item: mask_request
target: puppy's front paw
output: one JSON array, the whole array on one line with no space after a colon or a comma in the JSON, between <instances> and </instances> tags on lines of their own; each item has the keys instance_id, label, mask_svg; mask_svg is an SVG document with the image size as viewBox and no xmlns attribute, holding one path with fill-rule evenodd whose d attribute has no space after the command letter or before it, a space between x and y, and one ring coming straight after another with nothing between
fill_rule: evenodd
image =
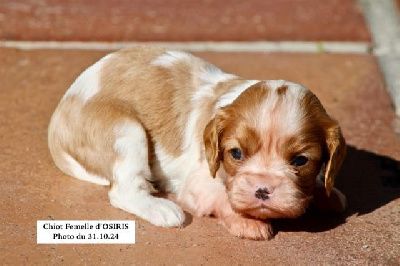
<instances>
[{"instance_id":1,"label":"puppy's front paw","mask_svg":"<svg viewBox=\"0 0 400 266\"><path fill-rule=\"evenodd\" d=\"M157 226L168 227L179 227L184 223L185 219L185 215L181 208L174 203L169 200L161 198L153 198L151 203L147 209L143 209L141 214L138 215Z\"/></svg>"},{"instance_id":2,"label":"puppy's front paw","mask_svg":"<svg viewBox=\"0 0 400 266\"><path fill-rule=\"evenodd\" d=\"M185 221L185 217L184 213L181 208L171 201L163 198L157 198L150 195L137 196L129 197L121 197L121 193L115 193L115 190L110 190L109 194L110 202L113 206L134 214L151 223L157 226L168 227L178 227L182 225Z\"/></svg>"},{"instance_id":3,"label":"puppy's front paw","mask_svg":"<svg viewBox=\"0 0 400 266\"><path fill-rule=\"evenodd\" d=\"M270 240L273 236L273 230L271 225L268 220L260 220L249 218L243 217L235 213L222 220L224 224L233 235L243 238L246 238L256 240Z\"/></svg>"}]
</instances>

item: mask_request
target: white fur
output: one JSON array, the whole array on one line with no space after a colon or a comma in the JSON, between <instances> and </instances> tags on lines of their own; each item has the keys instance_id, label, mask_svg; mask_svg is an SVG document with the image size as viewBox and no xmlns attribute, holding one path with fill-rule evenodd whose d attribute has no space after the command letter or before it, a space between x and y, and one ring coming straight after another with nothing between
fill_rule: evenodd
<instances>
[{"instance_id":1,"label":"white fur","mask_svg":"<svg viewBox=\"0 0 400 266\"><path fill-rule=\"evenodd\" d=\"M218 83L227 81L238 77L232 74L228 74L224 72L218 68L212 65L207 64L201 72L199 76L201 85L199 87L195 92L192 98L192 103L196 105L203 103L201 102L208 99L206 98L213 97L216 93L214 91L215 87Z\"/></svg>"},{"instance_id":2,"label":"white fur","mask_svg":"<svg viewBox=\"0 0 400 266\"><path fill-rule=\"evenodd\" d=\"M101 70L103 67L104 63L112 58L113 54L109 54L84 71L75 81L67 91L63 98L73 95L77 95L85 102L87 101L100 91L100 87L99 83L100 81Z\"/></svg>"},{"instance_id":3,"label":"white fur","mask_svg":"<svg viewBox=\"0 0 400 266\"><path fill-rule=\"evenodd\" d=\"M153 172L157 177L162 178L166 178L166 190L175 193L181 186L183 181L193 173L197 168L199 164L200 158L200 146L198 141L193 141L179 157L173 157L166 152L162 147L162 146L156 143L155 148L155 153L157 157L158 161L154 165ZM192 136L193 140L195 139L194 134ZM191 136L188 133L187 136Z\"/></svg>"},{"instance_id":4,"label":"white fur","mask_svg":"<svg viewBox=\"0 0 400 266\"><path fill-rule=\"evenodd\" d=\"M199 148L196 148L198 141L196 138L196 131L195 131L198 119L200 115L199 111L195 107L194 109L190 114L187 121L185 130L184 135L182 149L181 147L182 152L197 152Z\"/></svg>"},{"instance_id":5,"label":"white fur","mask_svg":"<svg viewBox=\"0 0 400 266\"><path fill-rule=\"evenodd\" d=\"M179 226L184 222L185 217L182 209L172 202L166 199L153 197L150 193L155 191L147 180L151 179L151 174L148 161L148 151L146 134L143 128L138 123L132 122L120 125L115 128L115 134L117 138L115 142L114 148L119 157L116 162L113 169L113 186L109 192L109 196L111 204L116 207L137 215L146 220L158 226L170 227Z\"/></svg>"},{"instance_id":6,"label":"white fur","mask_svg":"<svg viewBox=\"0 0 400 266\"><path fill-rule=\"evenodd\" d=\"M205 161L199 164L199 168L191 173L190 176L183 181L179 191L178 192L178 201L187 206L191 209L196 211L196 215L201 216L210 215L215 208L214 204L221 200L225 200L224 195L226 198L226 188L223 182L223 178L220 178L221 172L224 172L221 174L226 175L223 169L223 165L220 169L217 174L217 178L212 178L209 173L208 163Z\"/></svg>"},{"instance_id":7,"label":"white fur","mask_svg":"<svg viewBox=\"0 0 400 266\"><path fill-rule=\"evenodd\" d=\"M74 159L69 155L65 153L64 155L64 159L66 163L67 163L72 175L73 176L81 180L91 182L100 185L106 186L110 185L110 181L106 179L103 177L99 176L89 173Z\"/></svg>"},{"instance_id":8,"label":"white fur","mask_svg":"<svg viewBox=\"0 0 400 266\"><path fill-rule=\"evenodd\" d=\"M233 74L229 74L222 71L222 70L215 66L208 64L207 64L205 68L202 72L201 75L201 79L204 83L205 84L216 85L217 83L226 81L235 78L237 78L237 76Z\"/></svg>"},{"instance_id":9,"label":"white fur","mask_svg":"<svg viewBox=\"0 0 400 266\"><path fill-rule=\"evenodd\" d=\"M287 81L283 80L267 80L269 81L265 81L265 84L271 89L276 89L280 87L285 85L289 85Z\"/></svg>"},{"instance_id":10,"label":"white fur","mask_svg":"<svg viewBox=\"0 0 400 266\"><path fill-rule=\"evenodd\" d=\"M136 175L142 171L144 175L150 175L150 170L148 166L148 157L147 140L146 135L142 127L139 123L129 123L123 124L116 126L114 130L116 138L114 149L120 156L115 164L114 169L114 178L117 178L119 170L120 171L129 175Z\"/></svg>"},{"instance_id":11,"label":"white fur","mask_svg":"<svg viewBox=\"0 0 400 266\"><path fill-rule=\"evenodd\" d=\"M190 60L193 58L191 55L183 52L177 51L167 51L166 53L158 57L151 61L151 65L154 66L164 67L167 68L171 67L179 61Z\"/></svg>"},{"instance_id":12,"label":"white fur","mask_svg":"<svg viewBox=\"0 0 400 266\"><path fill-rule=\"evenodd\" d=\"M197 124L198 119L201 115L199 110L204 102L215 95L214 90L218 83L227 81L237 77L237 76L230 74L225 73L218 68L212 65L206 64L204 68L198 75L200 80L200 85L195 91L195 92L191 98L192 112L190 112L187 122L187 128L186 126L183 142L182 151L186 151L190 144L199 142L199 140L194 138L195 134L195 128Z\"/></svg>"},{"instance_id":13,"label":"white fur","mask_svg":"<svg viewBox=\"0 0 400 266\"><path fill-rule=\"evenodd\" d=\"M302 116L300 102L306 91L302 86L297 84L281 80L269 80L271 81L266 81L266 85L272 90L270 97L267 97L264 103L258 119L259 123L260 130L263 132L272 126L279 126L282 130L282 135L296 134L301 127L299 124L301 120ZM278 116L272 117L276 120L271 121L271 114L278 102L279 101L283 101L279 109ZM280 87L285 85L289 87L284 97L278 95L277 90Z\"/></svg>"}]
</instances>

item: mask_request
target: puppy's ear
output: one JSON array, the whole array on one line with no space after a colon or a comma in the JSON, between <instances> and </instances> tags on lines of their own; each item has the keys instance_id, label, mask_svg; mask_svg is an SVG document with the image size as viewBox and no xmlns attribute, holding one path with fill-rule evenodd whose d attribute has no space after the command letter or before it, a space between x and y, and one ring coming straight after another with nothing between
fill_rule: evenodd
<instances>
[{"instance_id":1,"label":"puppy's ear","mask_svg":"<svg viewBox=\"0 0 400 266\"><path fill-rule=\"evenodd\" d=\"M206 158L209 166L211 177L215 178L217 172L220 166L220 144L221 136L224 126L224 112L220 109L215 116L207 125L204 131L203 135L203 139L205 147L205 152Z\"/></svg>"},{"instance_id":2,"label":"puppy's ear","mask_svg":"<svg viewBox=\"0 0 400 266\"><path fill-rule=\"evenodd\" d=\"M329 154L326 164L325 181L325 187L327 195L329 196L331 191L334 186L334 182L337 175L344 160L346 153L346 144L341 132L342 131L336 121L333 125L326 129L326 142Z\"/></svg>"}]
</instances>

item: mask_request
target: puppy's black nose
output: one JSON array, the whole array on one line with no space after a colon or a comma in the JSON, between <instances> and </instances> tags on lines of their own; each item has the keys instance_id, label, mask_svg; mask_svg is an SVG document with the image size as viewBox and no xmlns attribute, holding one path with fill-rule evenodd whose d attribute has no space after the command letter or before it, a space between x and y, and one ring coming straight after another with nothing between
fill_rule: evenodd
<instances>
[{"instance_id":1,"label":"puppy's black nose","mask_svg":"<svg viewBox=\"0 0 400 266\"><path fill-rule=\"evenodd\" d=\"M270 197L268 196L270 193L268 189L266 188L259 188L255 193L255 197L264 201Z\"/></svg>"}]
</instances>

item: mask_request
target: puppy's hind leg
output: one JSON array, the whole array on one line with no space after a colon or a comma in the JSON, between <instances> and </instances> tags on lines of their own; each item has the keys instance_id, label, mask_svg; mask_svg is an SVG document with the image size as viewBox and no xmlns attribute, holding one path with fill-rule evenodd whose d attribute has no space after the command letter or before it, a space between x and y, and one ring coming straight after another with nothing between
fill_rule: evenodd
<instances>
[{"instance_id":1,"label":"puppy's hind leg","mask_svg":"<svg viewBox=\"0 0 400 266\"><path fill-rule=\"evenodd\" d=\"M154 197L150 193L154 190L149 181L151 174L148 159L148 153L147 136L141 124L131 119L122 123L115 127L115 133L116 139L114 145L114 149L117 154L117 158L113 167L113 175L111 187L109 194L110 201L113 206L134 214L144 219L157 226L174 227L182 225L184 221L185 217L182 209L172 202L166 199Z\"/></svg>"}]
</instances>

